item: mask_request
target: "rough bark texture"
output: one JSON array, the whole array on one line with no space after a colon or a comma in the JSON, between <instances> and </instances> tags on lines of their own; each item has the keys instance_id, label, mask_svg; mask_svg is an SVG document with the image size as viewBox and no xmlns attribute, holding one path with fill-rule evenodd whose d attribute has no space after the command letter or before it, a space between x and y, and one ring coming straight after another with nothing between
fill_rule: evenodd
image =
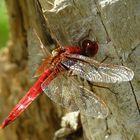
<instances>
[{"instance_id":1,"label":"rough bark texture","mask_svg":"<svg viewBox=\"0 0 140 140\"><path fill-rule=\"evenodd\" d=\"M113 1L104 1L98 0L90 1L82 1L78 0L74 1L63 1L62 4L59 0L59 4L54 3L55 5L48 10L47 2L43 0L40 0L44 10L47 10L45 13L50 29L57 39L62 46L69 44L76 44L79 39L80 38L88 33L89 29L92 29L92 33L90 35L90 39L96 39L100 45L100 49L97 55L96 59L100 61L107 55L113 58L108 59L106 62L116 64L125 65L133 69L135 73L135 77L133 81L125 83L112 85L108 84L102 85L106 88L100 87L90 85L95 92L106 102L110 110L110 114L107 119L103 120L98 119L81 117L83 129L87 139L94 139L101 140L106 139L117 140L136 139L140 139L140 135L139 131L140 125L139 94L138 96L139 90L139 75L138 77L139 69L139 51L140 35L139 37L140 29L139 27L140 23L139 9L140 3L138 0L130 1L121 0Z\"/></svg>"},{"instance_id":2,"label":"rough bark texture","mask_svg":"<svg viewBox=\"0 0 140 140\"><path fill-rule=\"evenodd\" d=\"M48 46L50 44L48 31L44 31L48 26L51 34L60 46L74 45L78 45L78 41L83 37L87 35L91 28L89 39L98 41L100 47L99 52L94 59L101 61L106 55L111 56L105 61L108 63L124 65L134 70L135 76L133 81L119 84L115 84L83 83L90 88L105 101L109 109L110 113L106 120L98 119L89 117L81 116L81 123L83 130L83 139L92 140L102 140L106 139L111 140L140 140L140 95L139 97L140 89L140 83L139 85L140 78L139 74L140 68L139 55L140 57L140 12L139 10L140 4L139 0L94 0L88 0L84 1L78 0L59 0L51 1L41 0L39 1L41 5L35 0L25 1L19 0L21 1L13 0L14 1L7 0L6 2L10 18L11 36L11 41L8 50L9 53L5 52L7 56L1 54L2 59L1 60L0 65L4 66L1 70L1 88L0 92L1 110L0 114L3 118L19 99L28 88L30 84L28 75L27 74L27 52L26 48L27 44L27 32L31 26L35 29L43 44ZM53 105L47 97L43 95L24 113L24 115L12 125L5 129L6 138L10 140L22 139L49 140L53 139L54 133L60 126L60 118L63 113L60 108ZM39 5L42 6L46 20L45 22L42 15L38 16L39 11L36 10ZM74 131L61 131L61 137L66 135L62 133L70 134ZM78 139L78 135L74 134L69 139ZM82 131L78 131L77 133L82 133ZM9 78L7 80L7 74Z\"/></svg>"}]
</instances>

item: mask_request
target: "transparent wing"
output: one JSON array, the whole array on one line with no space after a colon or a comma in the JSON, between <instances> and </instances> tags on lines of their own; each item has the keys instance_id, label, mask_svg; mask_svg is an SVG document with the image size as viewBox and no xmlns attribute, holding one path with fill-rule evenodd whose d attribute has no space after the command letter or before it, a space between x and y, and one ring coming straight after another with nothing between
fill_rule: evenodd
<instances>
[{"instance_id":1,"label":"transparent wing","mask_svg":"<svg viewBox=\"0 0 140 140\"><path fill-rule=\"evenodd\" d=\"M74 84L72 90L73 88L73 94L74 92L73 97L74 97L76 101L76 105L77 105L81 113L82 114L87 116L91 116L97 118L103 118L107 117L109 112L108 108L104 102L99 97L89 90L83 87L83 86L76 86L76 84ZM77 88L77 87L78 87L78 91Z\"/></svg>"},{"instance_id":2,"label":"transparent wing","mask_svg":"<svg viewBox=\"0 0 140 140\"><path fill-rule=\"evenodd\" d=\"M73 98L71 95L71 85L70 85L68 80L65 75L65 73L61 73L57 75L54 74L50 76L52 77L47 78L42 84L41 86L43 90L48 97L56 103L57 103L62 106L66 108L68 108L73 111L75 111L80 110L77 107ZM49 87L48 85L48 81L52 81L49 83ZM55 79L51 80L49 79L52 79L53 78ZM55 78L53 77L57 77Z\"/></svg>"},{"instance_id":3,"label":"transparent wing","mask_svg":"<svg viewBox=\"0 0 140 140\"><path fill-rule=\"evenodd\" d=\"M84 55L71 54L67 57L70 57L70 59L68 59L62 62L62 64L66 66L66 67L70 69L72 75L79 75L81 77L90 81L98 82L113 83L125 81L129 81L133 79L134 74L132 70L128 68L123 66L115 65L100 63L99 62L92 59L88 57L82 56ZM75 60L78 62L72 65L72 61L76 62L75 61Z\"/></svg>"},{"instance_id":4,"label":"transparent wing","mask_svg":"<svg viewBox=\"0 0 140 140\"><path fill-rule=\"evenodd\" d=\"M37 77L41 75L50 65L53 58L54 57L48 57L44 59L41 64L38 68L34 74L34 77Z\"/></svg>"},{"instance_id":5,"label":"transparent wing","mask_svg":"<svg viewBox=\"0 0 140 140\"><path fill-rule=\"evenodd\" d=\"M52 79L53 78L47 79L43 82L41 86L43 90L47 95L50 99L64 107L65 107L73 111L81 110L79 111L84 115L90 116L98 118L105 118L108 114L108 109L103 101L92 92L81 86L80 83L74 78L78 78L76 77L68 77L67 72L62 73L62 72L55 77L49 84L49 86L47 86L48 84L48 80Z\"/></svg>"},{"instance_id":6,"label":"transparent wing","mask_svg":"<svg viewBox=\"0 0 140 140\"><path fill-rule=\"evenodd\" d=\"M29 58L28 65L30 69L30 75L32 76L34 75L36 70L40 65L44 57L46 58L47 54L46 53L46 48L44 47L42 47L41 41L39 39L33 28L30 28L28 31L27 35L28 43L28 49L29 55L28 53L29 57L28 55Z\"/></svg>"},{"instance_id":7,"label":"transparent wing","mask_svg":"<svg viewBox=\"0 0 140 140\"><path fill-rule=\"evenodd\" d=\"M44 57L43 53L42 52L42 51L39 46L40 46L40 43L33 29L32 28L28 31L27 35L28 43L28 49L29 55L28 53L29 57L28 55L29 58L28 65L30 69L30 74L32 77L34 73L37 68L39 67L40 63Z\"/></svg>"}]
</instances>

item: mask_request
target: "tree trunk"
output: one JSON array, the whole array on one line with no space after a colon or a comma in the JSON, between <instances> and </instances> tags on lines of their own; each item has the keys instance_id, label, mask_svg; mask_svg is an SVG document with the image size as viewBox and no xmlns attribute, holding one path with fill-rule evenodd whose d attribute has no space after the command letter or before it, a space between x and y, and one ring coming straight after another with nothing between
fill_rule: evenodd
<instances>
[{"instance_id":1,"label":"tree trunk","mask_svg":"<svg viewBox=\"0 0 140 140\"><path fill-rule=\"evenodd\" d=\"M35 43L31 44L28 40L28 33L30 36L30 28L35 25L31 23L37 24L35 18L36 16L34 12L34 17L31 16L30 10L36 10L37 8L32 9L28 9L27 1L7 0L6 3L8 11L9 16L10 30L10 40L8 43L8 47L2 52L1 57L1 63L0 61L1 67L0 86L0 92L1 108L0 106L1 121L18 102L24 95L26 93L33 83L33 80L29 74L29 70L27 60L28 62L28 51L27 49L30 43L34 48ZM63 112L56 110L49 98L43 94L35 103L31 105L25 113L12 125L4 129L5 139L10 140L21 140L30 139L39 140L37 139L44 140L49 140L53 138L54 133L59 127L60 117ZM45 43L49 40L44 37ZM32 54L35 56L38 54ZM48 36L48 34L45 35Z\"/></svg>"},{"instance_id":2,"label":"tree trunk","mask_svg":"<svg viewBox=\"0 0 140 140\"><path fill-rule=\"evenodd\" d=\"M29 139L40 140L52 140L55 134L55 139L68 139L101 140L107 139L112 140L140 140L140 111L139 107L140 101L139 91L140 89L139 78L140 64L139 60L140 50L140 27L139 29L140 21L140 16L139 12L140 2L139 0L127 0L129 1L121 0L88 0L84 1L78 0L54 0L56 1L36 0L25 1L19 0L6 0L7 7L9 15L10 27L10 40L8 46L9 46L1 55L1 60L0 64L1 66L0 83L1 118L5 116L18 101L29 88L31 86L31 82L30 78L27 74L29 70L27 63L28 59L27 54L27 47L33 47L40 44L35 34L30 34L31 28L34 28L43 45L47 46L49 54L54 40L61 46L78 45L79 40L84 37L91 31L88 38L91 40L96 40L99 45L99 51L94 59L101 61L107 56L109 56L105 63L124 65L130 68L134 71L135 75L134 79L132 81L119 84L110 84L86 83L86 86L90 88L107 104L110 113L106 119L97 119L90 117L80 116L81 123L81 127L77 127L77 130L61 131L65 129L60 128L61 117L65 114L63 110L55 104L52 103L49 98L43 95L36 100L21 117L13 124L4 130L5 136L7 140ZM80 128L84 129L82 132ZM58 129L62 130L56 132ZM51 37L49 33L49 32L51 32ZM76 123L80 123L77 120ZM44 15L42 12L43 9Z\"/></svg>"}]
</instances>

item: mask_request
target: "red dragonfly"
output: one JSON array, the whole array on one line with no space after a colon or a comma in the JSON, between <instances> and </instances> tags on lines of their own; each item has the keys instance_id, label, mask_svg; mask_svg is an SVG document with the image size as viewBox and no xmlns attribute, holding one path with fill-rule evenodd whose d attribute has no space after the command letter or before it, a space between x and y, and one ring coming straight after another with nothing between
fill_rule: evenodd
<instances>
[{"instance_id":1,"label":"red dragonfly","mask_svg":"<svg viewBox=\"0 0 140 140\"><path fill-rule=\"evenodd\" d=\"M94 56L98 50L98 46L96 42L88 40L84 40L81 47L68 47L55 49L52 53L51 57L46 58L37 71L36 76L40 76L34 85L30 89L27 93L12 110L7 118L3 122L0 128L3 128L15 120L40 94L43 91L55 102L73 111L80 110L81 114L90 116L98 118L103 118L107 117L108 113L108 108L104 102L96 95L91 91L82 86L78 80L78 76L86 80L94 82L115 83L125 81L129 81L133 79L134 74L132 70L126 67L117 65L106 64L98 62L88 56Z\"/></svg>"}]
</instances>

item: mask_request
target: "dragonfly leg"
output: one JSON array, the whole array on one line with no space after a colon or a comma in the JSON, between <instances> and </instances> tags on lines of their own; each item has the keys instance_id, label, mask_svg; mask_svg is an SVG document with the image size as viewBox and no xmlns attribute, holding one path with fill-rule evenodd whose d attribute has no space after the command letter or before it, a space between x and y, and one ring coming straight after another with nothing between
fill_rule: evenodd
<instances>
[{"instance_id":1,"label":"dragonfly leg","mask_svg":"<svg viewBox=\"0 0 140 140\"><path fill-rule=\"evenodd\" d=\"M106 55L105 58L99 63L102 63L108 59L110 57Z\"/></svg>"},{"instance_id":2,"label":"dragonfly leg","mask_svg":"<svg viewBox=\"0 0 140 140\"><path fill-rule=\"evenodd\" d=\"M108 59L109 58L111 58L112 60L113 57L106 55L105 58L99 63L102 63Z\"/></svg>"},{"instance_id":3,"label":"dragonfly leg","mask_svg":"<svg viewBox=\"0 0 140 140\"><path fill-rule=\"evenodd\" d=\"M68 75L69 78L72 74L72 70L69 70Z\"/></svg>"}]
</instances>

